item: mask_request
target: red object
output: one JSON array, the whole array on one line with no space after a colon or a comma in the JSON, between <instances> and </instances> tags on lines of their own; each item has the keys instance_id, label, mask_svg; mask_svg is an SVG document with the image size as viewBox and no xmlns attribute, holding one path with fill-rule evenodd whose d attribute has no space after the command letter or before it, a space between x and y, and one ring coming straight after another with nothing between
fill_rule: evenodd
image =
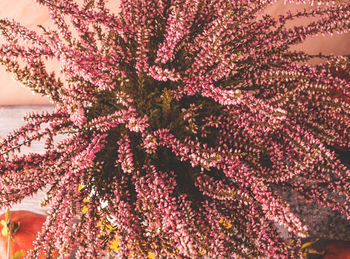
<instances>
[{"instance_id":1,"label":"red object","mask_svg":"<svg viewBox=\"0 0 350 259\"><path fill-rule=\"evenodd\" d=\"M325 254L323 258L324 259L350 259L350 242L342 241L333 241L329 243L324 247Z\"/></svg>"},{"instance_id":2,"label":"red object","mask_svg":"<svg viewBox=\"0 0 350 259\"><path fill-rule=\"evenodd\" d=\"M41 230L43 223L45 222L46 216L32 212L31 211L20 211L9 211L9 218L14 224L19 224L17 229L13 235L12 240L10 243L11 247L11 251L10 258L11 258L18 252L22 250L27 251L33 248L33 242L36 238L37 233ZM6 234L6 230L4 225L6 221L4 213L0 217L0 221L2 221L0 236L0 259L7 259L8 240L8 236Z\"/></svg>"}]
</instances>

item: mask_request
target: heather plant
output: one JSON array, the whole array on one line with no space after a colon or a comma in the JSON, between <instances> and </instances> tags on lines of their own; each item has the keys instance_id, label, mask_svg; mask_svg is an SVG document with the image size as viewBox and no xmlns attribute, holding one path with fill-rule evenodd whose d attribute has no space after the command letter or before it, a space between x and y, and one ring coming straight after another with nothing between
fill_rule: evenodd
<instances>
[{"instance_id":1,"label":"heather plant","mask_svg":"<svg viewBox=\"0 0 350 259\"><path fill-rule=\"evenodd\" d=\"M0 47L1 63L24 85L50 98L55 107L53 112L27 114L25 126L14 131L1 141L0 182L0 206L10 207L45 187L50 188L43 203L50 204L49 215L36 242L36 248L28 254L28 258L37 258L41 255L51 256L55 250L67 257L75 248L77 258L99 258L112 248L123 257L145 258L150 255L161 258L297 258L301 238L308 236L308 228L292 212L289 206L281 197L281 192L294 191L307 202L315 201L340 212L350 219L350 170L339 158L336 151L350 150L350 102L349 59L340 55L313 55L299 51L291 51L290 47L318 34L347 32L350 27L350 3L323 3L313 9L289 12L276 18L261 14L272 2L264 0L171 0L122 0L118 15L109 11L103 0L89 1L79 4L71 0L36 0L47 7L57 30L42 27L40 32L32 31L11 20L1 19L0 28L6 43ZM20 148L45 139L45 153L22 154ZM47 60L58 60L62 66L60 75L48 72L45 65ZM305 26L288 27L290 20L317 17ZM288 230L288 237L284 239L278 231L278 224ZM321 58L319 65L309 65L314 58Z\"/></svg>"}]
</instances>

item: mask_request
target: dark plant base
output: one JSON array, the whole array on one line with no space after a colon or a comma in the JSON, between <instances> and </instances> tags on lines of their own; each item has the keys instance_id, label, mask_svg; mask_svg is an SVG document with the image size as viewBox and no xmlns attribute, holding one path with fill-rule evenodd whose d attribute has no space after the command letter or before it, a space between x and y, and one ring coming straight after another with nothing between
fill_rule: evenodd
<instances>
[{"instance_id":1,"label":"dark plant base","mask_svg":"<svg viewBox=\"0 0 350 259\"><path fill-rule=\"evenodd\" d=\"M283 198L290 204L291 210L296 216L300 218L302 222L308 226L309 230L309 234L311 239L319 238L326 239L343 240L350 241L350 221L348 220L337 211L333 211L320 205L315 202L307 203L298 197L297 193L293 192L283 193Z\"/></svg>"}]
</instances>

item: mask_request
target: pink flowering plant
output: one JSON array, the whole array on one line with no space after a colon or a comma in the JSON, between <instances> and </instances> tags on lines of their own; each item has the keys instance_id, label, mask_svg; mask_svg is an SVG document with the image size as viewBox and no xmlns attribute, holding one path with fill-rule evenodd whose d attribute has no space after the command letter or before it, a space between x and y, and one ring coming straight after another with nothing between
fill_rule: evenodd
<instances>
[{"instance_id":1,"label":"pink flowering plant","mask_svg":"<svg viewBox=\"0 0 350 259\"><path fill-rule=\"evenodd\" d=\"M335 55L313 55L300 51L291 51L290 47L318 34L347 32L350 28L350 3L333 3L319 5L311 10L294 11L275 18L261 14L272 2L265 0L122 0L118 15L109 11L103 0L89 1L79 4L71 0L36 0L47 7L57 30L41 27L41 32L32 31L11 20L0 19L0 30L6 42L0 49L0 61L15 78L35 92L48 96L55 106L54 111L28 115L24 126L8 135L0 143L0 206L10 207L46 187L50 188L43 203L50 204L49 216L37 238L35 249L28 254L28 258L49 257L56 251L66 257L75 249L77 258L99 258L110 249L113 242L117 240L119 248L113 249L123 257L144 258L151 254L159 258L258 258L297 258L301 238L308 236L308 228L292 212L289 206L281 197L281 191L293 191L306 201L314 201L338 211L350 219L350 170L338 157L337 152L350 150L350 95L349 58ZM23 154L20 148L45 139L45 153ZM47 60L58 60L62 66L60 76L48 72L45 65ZM304 26L288 27L289 21L310 17L318 18ZM288 232L288 239L282 238L277 225L283 226ZM309 65L314 58L321 58L319 65ZM56 140L59 134L64 140Z\"/></svg>"}]
</instances>

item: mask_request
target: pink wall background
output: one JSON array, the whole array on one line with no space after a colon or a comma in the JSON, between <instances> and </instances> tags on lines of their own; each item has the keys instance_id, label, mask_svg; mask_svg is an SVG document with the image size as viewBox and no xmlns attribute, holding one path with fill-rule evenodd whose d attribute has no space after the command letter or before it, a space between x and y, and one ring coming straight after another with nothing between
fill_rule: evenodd
<instances>
[{"instance_id":1,"label":"pink wall background","mask_svg":"<svg viewBox=\"0 0 350 259\"><path fill-rule=\"evenodd\" d=\"M35 29L37 24L41 24L46 26L50 26L49 16L46 8L40 7L32 0L0 0L0 18L4 18L7 17L20 22L26 26ZM4 68L0 66L0 105L36 105L49 104L48 99L34 94L27 88L23 87L17 82L13 80L11 75L5 72ZM342 35L326 36L322 36L315 38L308 39L302 44L296 47L296 49L301 49L310 53L317 53L321 52L339 54L350 54L350 33ZM310 6L297 5L290 4L285 6L282 1L280 1L269 8L266 12L272 15L284 14L288 9L311 8ZM109 4L112 10L117 11L119 3L119 0L111 0Z\"/></svg>"}]
</instances>

